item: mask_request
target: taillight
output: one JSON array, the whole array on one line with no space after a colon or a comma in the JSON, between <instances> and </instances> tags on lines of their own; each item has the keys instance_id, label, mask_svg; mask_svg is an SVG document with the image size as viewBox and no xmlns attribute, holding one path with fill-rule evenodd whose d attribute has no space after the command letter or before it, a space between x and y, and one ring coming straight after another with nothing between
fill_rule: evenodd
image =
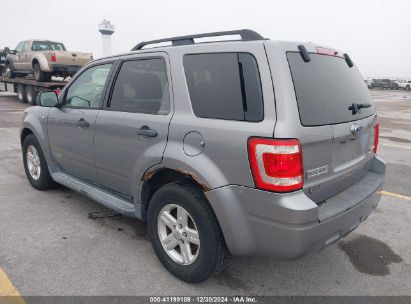
<instances>
[{"instance_id":1,"label":"taillight","mask_svg":"<svg viewBox=\"0 0 411 304\"><path fill-rule=\"evenodd\" d=\"M379 138L379 131L380 123L378 122L374 127L374 139L373 152L376 153L378 148Z\"/></svg>"},{"instance_id":2,"label":"taillight","mask_svg":"<svg viewBox=\"0 0 411 304\"><path fill-rule=\"evenodd\" d=\"M51 53L51 62L56 62L56 54L55 53Z\"/></svg>"},{"instance_id":3,"label":"taillight","mask_svg":"<svg viewBox=\"0 0 411 304\"><path fill-rule=\"evenodd\" d=\"M278 192L287 192L297 190L303 188L303 172L302 153L301 146L298 140L294 139L281 140L279 139L255 138L248 139L248 150L251 169L256 186L260 189Z\"/></svg>"}]
</instances>

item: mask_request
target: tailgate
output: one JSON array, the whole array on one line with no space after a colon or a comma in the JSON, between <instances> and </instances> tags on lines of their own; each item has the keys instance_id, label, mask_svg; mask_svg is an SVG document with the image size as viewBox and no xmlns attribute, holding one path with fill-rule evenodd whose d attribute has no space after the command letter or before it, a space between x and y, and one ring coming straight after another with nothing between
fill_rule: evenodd
<instances>
[{"instance_id":1,"label":"tailgate","mask_svg":"<svg viewBox=\"0 0 411 304\"><path fill-rule=\"evenodd\" d=\"M65 51L55 51L56 58L56 62L51 63L54 64L59 65L76 66L82 66L92 60L92 55L89 53L84 53Z\"/></svg>"},{"instance_id":2,"label":"tailgate","mask_svg":"<svg viewBox=\"0 0 411 304\"><path fill-rule=\"evenodd\" d=\"M350 67L344 57L310 53L311 61L305 62L299 52L287 52L287 59L291 72L302 131L294 135L301 141L303 154L304 176L304 191L314 202L319 203L333 196L356 183L368 173L373 159L375 155L373 150L376 116L373 103L366 85L362 77L355 66Z\"/></svg>"}]
</instances>

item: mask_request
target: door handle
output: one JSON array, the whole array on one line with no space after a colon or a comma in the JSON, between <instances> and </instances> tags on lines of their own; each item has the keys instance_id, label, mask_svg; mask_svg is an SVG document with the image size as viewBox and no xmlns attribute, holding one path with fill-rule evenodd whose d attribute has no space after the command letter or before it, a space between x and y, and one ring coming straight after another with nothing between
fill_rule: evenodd
<instances>
[{"instance_id":1,"label":"door handle","mask_svg":"<svg viewBox=\"0 0 411 304\"><path fill-rule=\"evenodd\" d=\"M137 133L142 136L149 137L156 137L158 135L157 131L148 127L149 126L144 125L139 129Z\"/></svg>"},{"instance_id":2,"label":"door handle","mask_svg":"<svg viewBox=\"0 0 411 304\"><path fill-rule=\"evenodd\" d=\"M89 122L84 119L85 118L80 118L77 123L78 126L83 127L88 127L90 126Z\"/></svg>"}]
</instances>

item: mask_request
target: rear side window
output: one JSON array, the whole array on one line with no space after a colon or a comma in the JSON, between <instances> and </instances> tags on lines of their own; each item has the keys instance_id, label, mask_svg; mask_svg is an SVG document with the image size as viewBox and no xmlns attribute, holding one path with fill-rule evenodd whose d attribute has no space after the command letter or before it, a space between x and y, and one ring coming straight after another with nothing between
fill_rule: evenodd
<instances>
[{"instance_id":1,"label":"rear side window","mask_svg":"<svg viewBox=\"0 0 411 304\"><path fill-rule=\"evenodd\" d=\"M361 119L369 116L375 113L374 106L367 87L361 75L355 66L351 68L348 66L344 58L310 53L311 62L304 62L300 53L288 52L287 56L293 80L298 106L301 123L305 126L316 126L342 123ZM347 109L354 103L361 104L370 104L371 107L361 109L360 112L353 115L351 110Z\"/></svg>"},{"instance_id":2,"label":"rear side window","mask_svg":"<svg viewBox=\"0 0 411 304\"><path fill-rule=\"evenodd\" d=\"M62 43L47 41L34 41L32 45L32 50L35 51L45 51L47 50L52 51L61 50L59 51L64 51L65 49L64 45Z\"/></svg>"},{"instance_id":3,"label":"rear side window","mask_svg":"<svg viewBox=\"0 0 411 304\"><path fill-rule=\"evenodd\" d=\"M125 61L122 65L114 87L110 104L111 109L117 111L152 114L168 115L170 109L169 87L168 83L166 65L164 59L156 58L151 59L144 59L129 61Z\"/></svg>"},{"instance_id":4,"label":"rear side window","mask_svg":"<svg viewBox=\"0 0 411 304\"><path fill-rule=\"evenodd\" d=\"M245 53L213 53L211 54L192 54L184 56L184 66L187 83L193 110L196 116L206 118L246 121L261 121L263 118L263 101L260 78L257 63L255 59L251 54Z\"/></svg>"}]
</instances>

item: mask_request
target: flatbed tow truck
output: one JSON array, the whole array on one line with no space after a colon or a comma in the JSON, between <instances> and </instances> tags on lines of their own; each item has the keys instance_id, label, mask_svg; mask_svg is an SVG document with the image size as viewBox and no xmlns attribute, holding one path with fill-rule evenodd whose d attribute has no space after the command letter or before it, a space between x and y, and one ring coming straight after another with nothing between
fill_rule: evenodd
<instances>
[{"instance_id":1,"label":"flatbed tow truck","mask_svg":"<svg viewBox=\"0 0 411 304\"><path fill-rule=\"evenodd\" d=\"M2 91L6 92L17 93L17 99L22 103L28 103L32 105L36 105L36 100L37 94L43 91L48 91L53 90L59 93L68 82L68 80L53 80L49 82L40 82L35 80L33 76L21 77L17 77L12 79L5 76L0 76L0 92Z\"/></svg>"},{"instance_id":2,"label":"flatbed tow truck","mask_svg":"<svg viewBox=\"0 0 411 304\"><path fill-rule=\"evenodd\" d=\"M43 91L53 90L59 93L68 82L69 78L65 79L61 78L57 80L52 79L51 81L47 82L40 82L35 80L34 76L31 76L11 78L7 77L5 60L7 55L10 51L7 47L3 49L0 49L0 92L2 91L6 92L17 93L17 99L22 103L28 103L32 105L36 105L36 98L38 94Z\"/></svg>"}]
</instances>

